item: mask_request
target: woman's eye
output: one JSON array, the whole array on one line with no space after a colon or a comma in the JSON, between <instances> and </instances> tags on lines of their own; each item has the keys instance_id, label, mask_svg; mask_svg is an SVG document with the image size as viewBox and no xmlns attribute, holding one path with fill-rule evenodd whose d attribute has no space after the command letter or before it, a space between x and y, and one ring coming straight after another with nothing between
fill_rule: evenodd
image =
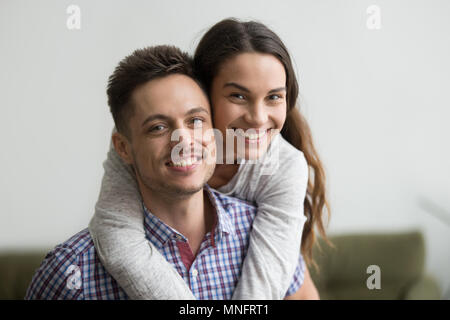
<instances>
[{"instance_id":1,"label":"woman's eye","mask_svg":"<svg viewBox=\"0 0 450 320\"><path fill-rule=\"evenodd\" d=\"M281 96L277 94L275 95L271 95L269 96L269 100L271 100L275 101L283 98L281 97L283 96Z\"/></svg>"}]
</instances>

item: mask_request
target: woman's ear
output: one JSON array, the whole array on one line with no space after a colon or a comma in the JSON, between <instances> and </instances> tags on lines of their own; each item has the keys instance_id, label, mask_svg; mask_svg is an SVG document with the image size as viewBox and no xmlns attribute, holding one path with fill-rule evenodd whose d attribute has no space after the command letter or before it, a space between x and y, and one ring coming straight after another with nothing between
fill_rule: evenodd
<instances>
[{"instance_id":1,"label":"woman's ear","mask_svg":"<svg viewBox=\"0 0 450 320\"><path fill-rule=\"evenodd\" d=\"M133 156L131 150L131 144L126 137L122 134L118 132L114 132L112 136L112 140L115 150L125 163L129 164L133 164L134 162Z\"/></svg>"}]
</instances>

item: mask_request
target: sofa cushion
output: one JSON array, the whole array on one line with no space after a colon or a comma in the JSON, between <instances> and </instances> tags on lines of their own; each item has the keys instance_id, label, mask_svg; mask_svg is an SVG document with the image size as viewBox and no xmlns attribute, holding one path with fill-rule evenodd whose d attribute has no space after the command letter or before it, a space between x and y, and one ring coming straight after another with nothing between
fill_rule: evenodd
<instances>
[{"instance_id":1,"label":"sofa cushion","mask_svg":"<svg viewBox=\"0 0 450 320\"><path fill-rule=\"evenodd\" d=\"M14 300L24 299L25 294L28 287L35 272L39 267L47 252L39 251L27 251L22 252L18 251L19 252L6 252L0 253L0 299L16 299Z\"/></svg>"}]
</instances>

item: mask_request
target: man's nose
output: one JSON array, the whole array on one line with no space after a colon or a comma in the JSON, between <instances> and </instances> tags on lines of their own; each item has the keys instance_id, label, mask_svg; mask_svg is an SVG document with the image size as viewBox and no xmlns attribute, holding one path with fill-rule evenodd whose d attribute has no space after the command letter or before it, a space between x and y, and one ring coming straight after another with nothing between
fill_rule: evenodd
<instances>
[{"instance_id":1,"label":"man's nose","mask_svg":"<svg viewBox=\"0 0 450 320\"><path fill-rule=\"evenodd\" d=\"M268 114L266 110L265 106L263 102L255 102L254 104L250 106L247 113L245 115L245 119L253 128L257 128L263 126L268 120Z\"/></svg>"},{"instance_id":2,"label":"man's nose","mask_svg":"<svg viewBox=\"0 0 450 320\"><path fill-rule=\"evenodd\" d=\"M172 148L178 145L185 147L190 147L193 142L193 134L190 129L183 128L179 127L181 128L176 128L172 133L171 138L170 145Z\"/></svg>"}]
</instances>

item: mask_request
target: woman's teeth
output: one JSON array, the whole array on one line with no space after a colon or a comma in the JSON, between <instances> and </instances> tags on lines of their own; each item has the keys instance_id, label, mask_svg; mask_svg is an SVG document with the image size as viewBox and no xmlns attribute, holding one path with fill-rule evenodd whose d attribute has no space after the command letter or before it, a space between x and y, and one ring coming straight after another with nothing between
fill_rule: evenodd
<instances>
[{"instance_id":1,"label":"woman's teeth","mask_svg":"<svg viewBox=\"0 0 450 320\"><path fill-rule=\"evenodd\" d=\"M252 133L244 132L246 133L242 134L242 129L241 129L237 131L235 128L235 132L242 136L243 136L247 139L252 140L257 140L265 136L267 132L266 130L261 130L257 133ZM256 130L246 130L248 131L252 131L254 132Z\"/></svg>"},{"instance_id":2,"label":"woman's teeth","mask_svg":"<svg viewBox=\"0 0 450 320\"><path fill-rule=\"evenodd\" d=\"M264 136L265 134L265 132L263 132L259 134L245 134L245 137L251 140L255 140L260 138Z\"/></svg>"}]
</instances>

